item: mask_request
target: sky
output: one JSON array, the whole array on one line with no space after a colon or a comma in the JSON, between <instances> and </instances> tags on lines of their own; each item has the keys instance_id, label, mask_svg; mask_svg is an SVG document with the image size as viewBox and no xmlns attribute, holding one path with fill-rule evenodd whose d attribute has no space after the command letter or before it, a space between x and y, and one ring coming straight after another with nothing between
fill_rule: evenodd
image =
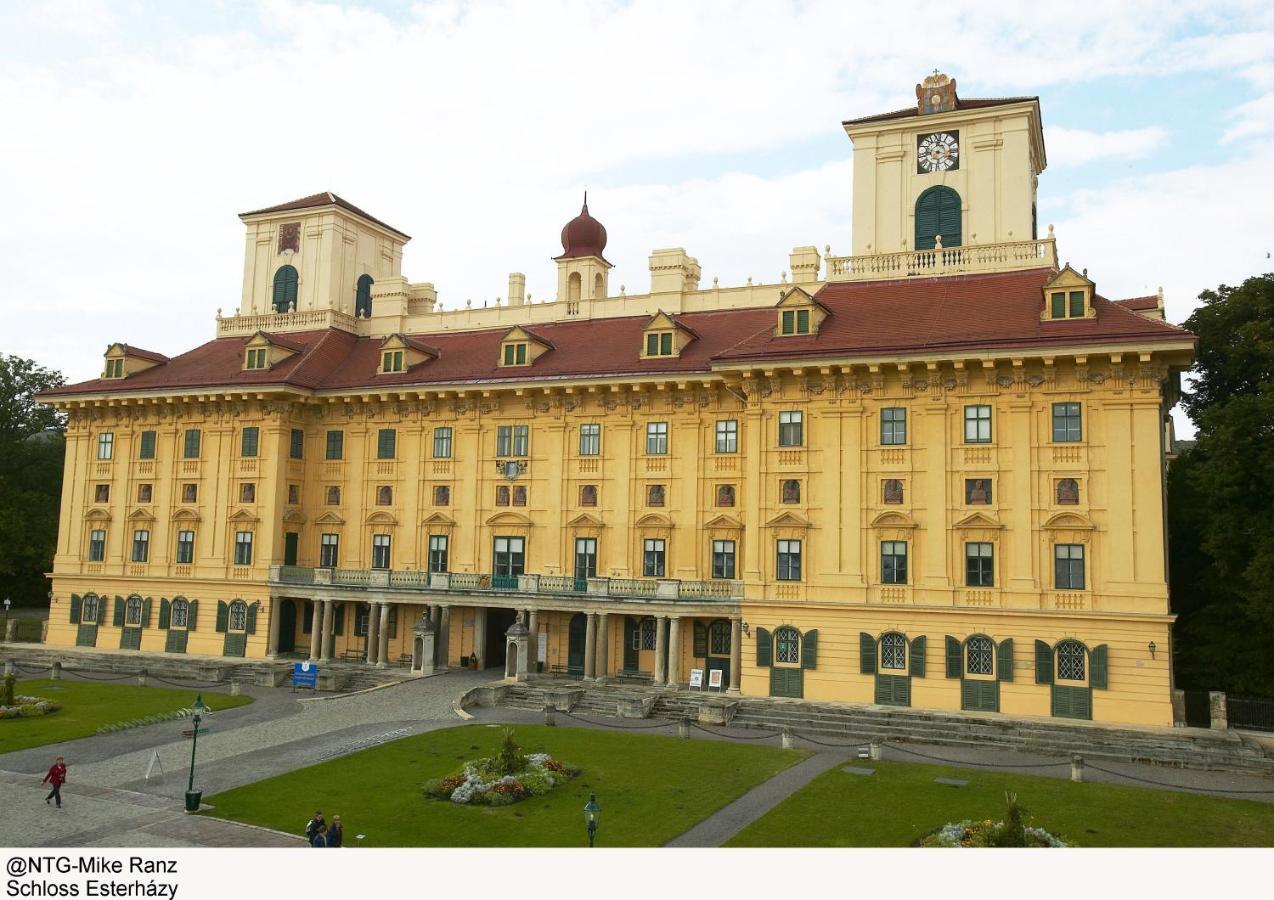
<instances>
[{"instance_id":1,"label":"sky","mask_svg":"<svg viewBox=\"0 0 1274 900\"><path fill-rule=\"evenodd\" d=\"M590 211L608 227L612 290L647 291L649 252L658 247L682 246L702 264L704 282L777 281L792 247L809 244L848 254L851 242L852 149L840 121L912 105L915 82L936 68L957 78L961 96L1040 95L1048 159L1039 187L1039 222L1055 225L1060 258L1088 271L1102 295L1115 298L1165 291L1169 320L1186 319L1200 291L1274 269L1274 6L1263 2L993 3L719 2L385 2L0 0L0 285L0 352L32 357L78 381L98 375L106 345L116 340L173 355L214 337L216 309L234 310L240 298L244 244L237 214L329 189L412 236L402 268L409 280L434 282L444 309L504 296L509 271L525 272L532 297L546 300L555 292L559 232L588 188Z\"/></svg>"}]
</instances>

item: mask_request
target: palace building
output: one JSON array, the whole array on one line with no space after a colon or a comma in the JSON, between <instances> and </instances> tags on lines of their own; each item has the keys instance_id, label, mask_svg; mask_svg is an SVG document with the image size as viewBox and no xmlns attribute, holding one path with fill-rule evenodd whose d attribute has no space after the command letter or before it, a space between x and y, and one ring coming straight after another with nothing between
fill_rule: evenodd
<instances>
[{"instance_id":1,"label":"palace building","mask_svg":"<svg viewBox=\"0 0 1274 900\"><path fill-rule=\"evenodd\" d=\"M556 299L532 303L517 272L502 303L442 307L432 283L407 281L400 266L408 235L329 192L247 213L243 295L233 315L217 315L215 338L173 358L118 342L107 347L102 377L41 395L68 415L66 467L48 643L136 653L358 661L428 673L439 667L498 667L511 678L558 674L680 685L698 668L725 691L754 695L1170 725L1172 615L1166 576L1164 476L1179 372L1192 362L1194 336L1164 320L1162 296L1108 300L1085 269L1060 262L1052 229L1037 226L1036 189L1046 162L1039 98L961 99L954 80L934 73L906 109L844 122L854 153L852 254L797 246L779 283L703 286L699 262L680 247L652 251L648 293L613 291L606 230L587 206L562 229Z\"/></svg>"}]
</instances>

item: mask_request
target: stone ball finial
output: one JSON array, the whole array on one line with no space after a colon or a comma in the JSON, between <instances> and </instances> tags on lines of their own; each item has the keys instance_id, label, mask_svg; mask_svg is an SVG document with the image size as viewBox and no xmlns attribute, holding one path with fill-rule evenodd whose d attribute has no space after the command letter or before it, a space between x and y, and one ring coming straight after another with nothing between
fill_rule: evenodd
<instances>
[{"instance_id":1,"label":"stone ball finial","mask_svg":"<svg viewBox=\"0 0 1274 900\"><path fill-rule=\"evenodd\" d=\"M1048 233L1051 239L1054 233L1054 225L1050 223L1048 226Z\"/></svg>"}]
</instances>

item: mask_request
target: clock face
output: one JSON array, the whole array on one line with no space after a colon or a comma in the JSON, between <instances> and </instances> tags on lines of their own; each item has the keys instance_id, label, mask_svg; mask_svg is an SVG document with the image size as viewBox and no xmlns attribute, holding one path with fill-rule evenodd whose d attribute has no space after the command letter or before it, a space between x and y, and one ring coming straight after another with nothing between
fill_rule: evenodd
<instances>
[{"instance_id":1,"label":"clock face","mask_svg":"<svg viewBox=\"0 0 1274 900\"><path fill-rule=\"evenodd\" d=\"M938 132L918 136L917 169L918 173L931 173L955 170L959 168L959 132Z\"/></svg>"}]
</instances>

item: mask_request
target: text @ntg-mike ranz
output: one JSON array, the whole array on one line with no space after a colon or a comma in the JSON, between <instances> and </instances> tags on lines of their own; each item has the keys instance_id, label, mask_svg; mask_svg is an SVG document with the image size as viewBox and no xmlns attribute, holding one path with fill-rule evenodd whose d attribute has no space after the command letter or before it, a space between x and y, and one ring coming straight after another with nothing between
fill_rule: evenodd
<instances>
[{"instance_id":1,"label":"text @ntg-mike ranz","mask_svg":"<svg viewBox=\"0 0 1274 900\"><path fill-rule=\"evenodd\" d=\"M5 897L40 898L53 897L150 898L175 898L178 890L176 879L162 877L178 875L176 860L134 856L118 859L97 855L73 856L39 855L35 856L11 856L6 863Z\"/></svg>"}]
</instances>

